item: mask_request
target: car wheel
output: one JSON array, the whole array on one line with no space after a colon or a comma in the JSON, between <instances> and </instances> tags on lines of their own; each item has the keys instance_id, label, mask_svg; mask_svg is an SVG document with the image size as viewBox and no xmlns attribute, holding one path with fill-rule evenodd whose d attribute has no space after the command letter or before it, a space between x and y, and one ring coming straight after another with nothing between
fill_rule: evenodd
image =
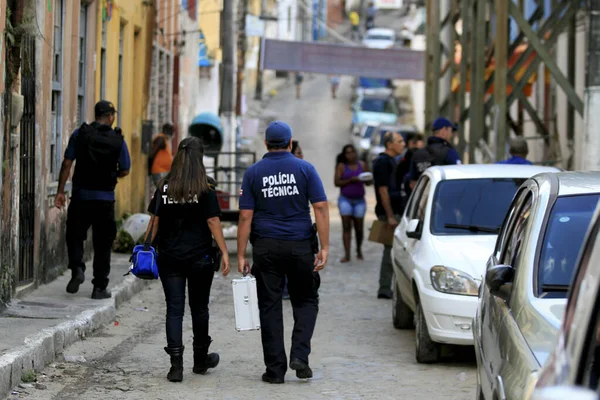
<instances>
[{"instance_id":1,"label":"car wheel","mask_svg":"<svg viewBox=\"0 0 600 400\"><path fill-rule=\"evenodd\" d=\"M427 326L423 310L421 304L417 303L415 318L416 354L417 363L435 363L439 361L440 357L440 345L432 340L429 335Z\"/></svg>"},{"instance_id":2,"label":"car wheel","mask_svg":"<svg viewBox=\"0 0 600 400\"><path fill-rule=\"evenodd\" d=\"M402 299L394 274L393 281L393 308L392 312L394 328L399 329L409 329L413 328L414 318L414 314L410 308L406 304Z\"/></svg>"}]
</instances>

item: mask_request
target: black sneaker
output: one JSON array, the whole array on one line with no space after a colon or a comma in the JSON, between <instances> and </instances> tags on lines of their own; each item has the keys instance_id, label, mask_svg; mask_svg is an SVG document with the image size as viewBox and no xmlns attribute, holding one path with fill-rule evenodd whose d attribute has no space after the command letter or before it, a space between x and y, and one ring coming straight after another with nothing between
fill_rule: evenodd
<instances>
[{"instance_id":1,"label":"black sneaker","mask_svg":"<svg viewBox=\"0 0 600 400\"><path fill-rule=\"evenodd\" d=\"M393 294L391 291L389 291L384 292L379 292L377 298L380 299L391 299L393 298Z\"/></svg>"},{"instance_id":2,"label":"black sneaker","mask_svg":"<svg viewBox=\"0 0 600 400\"><path fill-rule=\"evenodd\" d=\"M105 289L94 288L91 297L93 299L107 299L111 298L111 293L109 290Z\"/></svg>"},{"instance_id":3,"label":"black sneaker","mask_svg":"<svg viewBox=\"0 0 600 400\"><path fill-rule=\"evenodd\" d=\"M66 288L66 291L71 294L74 294L78 292L79 288L80 285L84 282L85 278L84 272L82 268L78 268L72 272L72 277L68 284Z\"/></svg>"},{"instance_id":4,"label":"black sneaker","mask_svg":"<svg viewBox=\"0 0 600 400\"><path fill-rule=\"evenodd\" d=\"M284 382L284 378L280 377L274 377L267 374L269 373L264 373L262 376L262 381L267 383L274 384L283 384Z\"/></svg>"},{"instance_id":5,"label":"black sneaker","mask_svg":"<svg viewBox=\"0 0 600 400\"><path fill-rule=\"evenodd\" d=\"M291 369L296 371L296 374L297 378L302 379L308 379L313 377L313 373L311 368L305 363L298 359L295 358L290 361L290 367Z\"/></svg>"}]
</instances>

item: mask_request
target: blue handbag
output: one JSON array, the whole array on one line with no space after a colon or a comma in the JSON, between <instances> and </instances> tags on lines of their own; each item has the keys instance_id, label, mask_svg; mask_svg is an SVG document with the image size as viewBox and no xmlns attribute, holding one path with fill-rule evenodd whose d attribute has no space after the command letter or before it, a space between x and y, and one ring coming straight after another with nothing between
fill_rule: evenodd
<instances>
[{"instance_id":1,"label":"blue handbag","mask_svg":"<svg viewBox=\"0 0 600 400\"><path fill-rule=\"evenodd\" d=\"M131 264L129 271L126 275L132 274L138 278L147 280L158 279L159 277L157 258L157 252L151 245L152 235L154 228L154 224L159 206L160 198L156 198L155 212L151 219L150 228L147 234L143 245L136 245L133 250L130 260Z\"/></svg>"}]
</instances>

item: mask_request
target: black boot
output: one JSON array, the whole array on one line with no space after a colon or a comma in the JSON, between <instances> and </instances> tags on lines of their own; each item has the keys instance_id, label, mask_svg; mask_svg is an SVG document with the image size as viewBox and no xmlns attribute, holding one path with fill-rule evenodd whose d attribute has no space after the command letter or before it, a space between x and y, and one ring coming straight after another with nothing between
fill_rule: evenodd
<instances>
[{"instance_id":1,"label":"black boot","mask_svg":"<svg viewBox=\"0 0 600 400\"><path fill-rule=\"evenodd\" d=\"M170 355L171 365L170 371L167 375L167 379L172 382L181 382L183 379L183 358L184 346L180 347L165 347L164 350Z\"/></svg>"},{"instance_id":2,"label":"black boot","mask_svg":"<svg viewBox=\"0 0 600 400\"><path fill-rule=\"evenodd\" d=\"M212 341L209 336L208 344L202 345L198 345L194 344L193 348L194 352L194 362L193 371L194 373L204 375L209 368L214 368L219 364L220 358L217 353L208 353L208 349Z\"/></svg>"}]
</instances>

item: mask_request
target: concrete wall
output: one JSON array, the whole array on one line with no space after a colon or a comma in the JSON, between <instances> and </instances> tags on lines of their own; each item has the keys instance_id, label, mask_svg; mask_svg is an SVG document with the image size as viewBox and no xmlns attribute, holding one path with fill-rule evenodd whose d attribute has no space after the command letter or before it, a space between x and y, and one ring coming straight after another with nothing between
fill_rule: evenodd
<instances>
[{"instance_id":1,"label":"concrete wall","mask_svg":"<svg viewBox=\"0 0 600 400\"><path fill-rule=\"evenodd\" d=\"M36 42L36 120L36 186L35 253L35 284L53 279L65 269L67 263L66 248L64 243L66 214L66 209L60 210L54 207L57 183L52 177L50 171L51 158L50 143L52 112L51 108L52 92L52 64L47 61L53 59L53 24L55 0L49 8L46 0L33 0L27 5L26 14L31 20L37 16L37 24L43 30L44 39L38 35ZM62 67L63 71L62 84L62 142L58 147L62 152L56 156L62 158L62 153L66 147L70 134L79 124L77 113L78 57L79 48L80 2L74 2L70 8L65 1ZM94 92L93 88L96 8L92 3L88 9L87 22L88 28L86 66L87 84L85 109L87 118L91 119L93 114ZM35 34L37 27L30 26Z\"/></svg>"},{"instance_id":2,"label":"concrete wall","mask_svg":"<svg viewBox=\"0 0 600 400\"><path fill-rule=\"evenodd\" d=\"M155 34L148 29L149 21L154 15L144 0L130 0L126 2L119 2L110 19L106 21L107 36L106 51L106 99L114 103L120 114L120 125L131 154L132 166L130 175L119 181L116 192L116 214L117 218L127 212L139 212L144 211L145 191L138 189L146 187L147 157L141 152L141 123L145 118L148 99L147 86L148 88L147 70L150 66L148 39ZM97 67L95 72L96 84L95 101L100 100L101 86L100 50L102 43L102 1L96 1L95 5L98 11L97 18L96 41ZM119 44L121 31L123 35L122 76L119 78ZM164 34L171 38L176 26L171 25L167 19L164 27ZM161 2L157 2L159 14L174 15L174 10L160 9ZM122 83L122 105L118 102L119 79Z\"/></svg>"}]
</instances>

